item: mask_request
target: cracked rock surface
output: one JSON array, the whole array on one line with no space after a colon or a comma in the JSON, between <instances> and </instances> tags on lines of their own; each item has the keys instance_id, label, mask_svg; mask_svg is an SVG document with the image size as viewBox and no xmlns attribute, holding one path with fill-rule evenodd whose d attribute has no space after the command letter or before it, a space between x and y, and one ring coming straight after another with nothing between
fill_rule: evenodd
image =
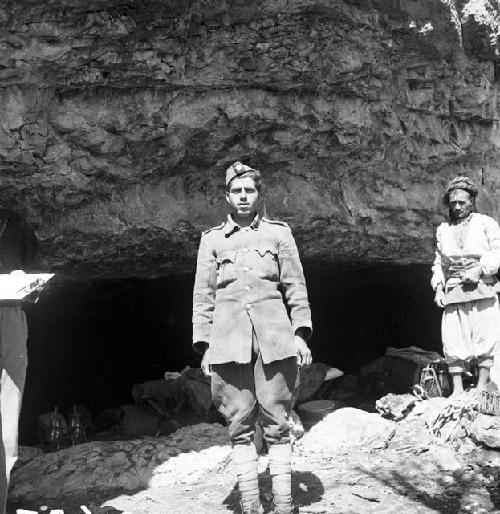
<instances>
[{"instance_id":1,"label":"cracked rock surface","mask_svg":"<svg viewBox=\"0 0 500 514\"><path fill-rule=\"evenodd\" d=\"M267 214L290 222L305 262L427 263L431 259L433 230L442 217L440 202L443 184L456 173L468 173L481 187L480 210L498 216L499 161L498 87L495 77L496 59L479 14L457 29L457 12L444 0L413 2L343 0L335 3L309 0L239 2L235 0L194 1L52 0L45 2L5 0L0 7L0 110L0 171L2 178L0 200L5 206L23 211L41 235L44 265L64 276L98 278L137 276L149 278L192 270L200 231L219 222L225 211L222 181L224 168L237 158L263 170Z\"/></svg>"},{"instance_id":2,"label":"cracked rock surface","mask_svg":"<svg viewBox=\"0 0 500 514\"><path fill-rule=\"evenodd\" d=\"M48 499L52 500L75 495L83 495L90 491L97 491L101 494L119 490L131 492L150 487L165 487L196 482L209 472L225 468L228 463L230 452L227 435L227 429L217 424L201 424L181 428L168 437L113 441L89 442L66 449L37 457L13 473L9 499L14 502L19 500L30 501Z\"/></svg>"}]
</instances>

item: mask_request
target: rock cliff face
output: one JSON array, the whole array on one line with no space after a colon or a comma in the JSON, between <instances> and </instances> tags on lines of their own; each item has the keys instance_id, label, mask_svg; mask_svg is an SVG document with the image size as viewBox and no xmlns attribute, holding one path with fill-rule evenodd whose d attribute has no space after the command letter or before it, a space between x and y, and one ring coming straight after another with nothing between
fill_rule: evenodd
<instances>
[{"instance_id":1,"label":"rock cliff face","mask_svg":"<svg viewBox=\"0 0 500 514\"><path fill-rule=\"evenodd\" d=\"M0 170L1 176L0 203L24 212L40 233L45 263L50 269L78 278L157 276L192 270L200 231L218 222L225 212L223 170L236 158L261 169L265 179L265 205L268 215L289 221L306 262L428 263L432 257L433 228L444 215L440 203L443 184L458 172L470 175L481 187L480 209L498 217L500 137L495 53L489 37L493 29L461 15L472 13L485 24L484 5L477 0L456 6L451 0L197 0L5 0L0 7Z\"/></svg>"}]
</instances>

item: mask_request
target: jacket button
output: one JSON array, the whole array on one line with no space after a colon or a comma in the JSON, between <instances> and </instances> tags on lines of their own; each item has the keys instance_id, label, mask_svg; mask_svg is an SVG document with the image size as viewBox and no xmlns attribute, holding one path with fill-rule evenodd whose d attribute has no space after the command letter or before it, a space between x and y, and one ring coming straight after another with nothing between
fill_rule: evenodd
<instances>
[{"instance_id":1,"label":"jacket button","mask_svg":"<svg viewBox=\"0 0 500 514\"><path fill-rule=\"evenodd\" d=\"M250 291L251 287L250 286L246 286L245 289L246 291Z\"/></svg>"},{"instance_id":2,"label":"jacket button","mask_svg":"<svg viewBox=\"0 0 500 514\"><path fill-rule=\"evenodd\" d=\"M246 304L245 307L247 310L251 308L251 304Z\"/></svg>"}]
</instances>

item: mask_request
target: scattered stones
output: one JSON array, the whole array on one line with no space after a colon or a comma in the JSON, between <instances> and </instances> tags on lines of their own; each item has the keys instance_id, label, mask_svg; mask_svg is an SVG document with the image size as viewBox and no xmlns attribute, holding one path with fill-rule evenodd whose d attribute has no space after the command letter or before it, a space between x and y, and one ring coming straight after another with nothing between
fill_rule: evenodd
<instances>
[{"instance_id":1,"label":"scattered stones","mask_svg":"<svg viewBox=\"0 0 500 514\"><path fill-rule=\"evenodd\" d=\"M460 444L465 441L470 432L471 426L478 413L479 400L474 390L463 394L446 398L436 398L434 402L430 402L425 413L426 423L436 442L441 443L456 443Z\"/></svg>"},{"instance_id":2,"label":"scattered stones","mask_svg":"<svg viewBox=\"0 0 500 514\"><path fill-rule=\"evenodd\" d=\"M416 402L416 398L410 394L397 395L392 393L390 393L376 401L376 407L377 410L381 416L395 421L399 421L406 417L413 408Z\"/></svg>"}]
</instances>

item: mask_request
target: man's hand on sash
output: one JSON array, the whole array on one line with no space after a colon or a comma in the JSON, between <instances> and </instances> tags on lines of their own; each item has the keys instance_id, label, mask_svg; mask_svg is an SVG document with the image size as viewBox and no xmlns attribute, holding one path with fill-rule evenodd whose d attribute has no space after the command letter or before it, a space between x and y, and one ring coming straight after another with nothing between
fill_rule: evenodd
<instances>
[{"instance_id":1,"label":"man's hand on sash","mask_svg":"<svg viewBox=\"0 0 500 514\"><path fill-rule=\"evenodd\" d=\"M446 305L445 297L445 293L442 285L438 285L436 291L434 301L436 305L440 308L444 308Z\"/></svg>"}]
</instances>

